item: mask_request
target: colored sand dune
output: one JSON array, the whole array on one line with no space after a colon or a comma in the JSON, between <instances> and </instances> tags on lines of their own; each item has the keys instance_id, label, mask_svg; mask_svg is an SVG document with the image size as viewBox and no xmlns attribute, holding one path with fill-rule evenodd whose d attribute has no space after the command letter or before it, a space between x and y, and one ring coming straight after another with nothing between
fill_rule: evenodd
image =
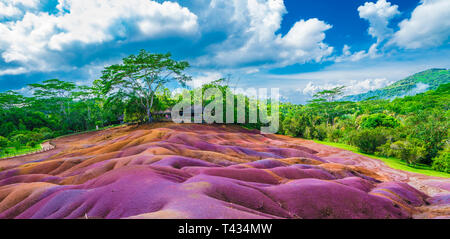
<instances>
[{"instance_id":1,"label":"colored sand dune","mask_svg":"<svg viewBox=\"0 0 450 239\"><path fill-rule=\"evenodd\" d=\"M450 216L450 180L417 175L390 169L378 161L345 151L317 144L309 141L282 136L266 135L236 127L193 125L158 124L153 126L112 128L104 131L66 137L55 140L56 149L43 153L0 162L0 218L305 218L395 218L430 217L444 218Z\"/></svg>"}]
</instances>

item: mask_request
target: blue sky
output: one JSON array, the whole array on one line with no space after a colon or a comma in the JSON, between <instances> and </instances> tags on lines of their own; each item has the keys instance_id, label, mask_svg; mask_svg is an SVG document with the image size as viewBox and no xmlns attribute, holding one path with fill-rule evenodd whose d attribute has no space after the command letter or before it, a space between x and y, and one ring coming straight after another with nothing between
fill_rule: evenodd
<instances>
[{"instance_id":1,"label":"blue sky","mask_svg":"<svg viewBox=\"0 0 450 239\"><path fill-rule=\"evenodd\" d=\"M433 67L445 68L449 67L450 0L347 0L343 1L329 0L186 0L172 1L128 0L0 0L0 91L13 90L28 93L27 84L54 78L73 81L80 85L89 83L99 77L104 66L120 62L121 58L144 49L153 52L171 52L176 59L189 61L192 66L189 70L194 79L190 86L197 86L217 78L230 76L230 85L240 87L279 87L284 99L297 103L303 103L319 90L346 84L346 94L359 93L381 87L414 73Z\"/></svg>"}]
</instances>

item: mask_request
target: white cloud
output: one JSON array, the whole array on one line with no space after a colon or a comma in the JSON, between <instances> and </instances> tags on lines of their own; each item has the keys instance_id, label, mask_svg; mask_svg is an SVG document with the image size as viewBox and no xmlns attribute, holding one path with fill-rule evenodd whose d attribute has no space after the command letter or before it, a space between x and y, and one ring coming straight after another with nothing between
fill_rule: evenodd
<instances>
[{"instance_id":1,"label":"white cloud","mask_svg":"<svg viewBox=\"0 0 450 239\"><path fill-rule=\"evenodd\" d=\"M32 8L36 8L38 5L40 1L38 0L7 0L5 1L10 2L15 5L23 5L21 6Z\"/></svg>"},{"instance_id":2,"label":"white cloud","mask_svg":"<svg viewBox=\"0 0 450 239\"><path fill-rule=\"evenodd\" d=\"M188 82L187 81L187 85L193 88L198 88L213 81L219 80L219 79L223 78L223 75L221 73L215 72L204 72L200 75L195 77L193 77L192 81Z\"/></svg>"},{"instance_id":3,"label":"white cloud","mask_svg":"<svg viewBox=\"0 0 450 239\"><path fill-rule=\"evenodd\" d=\"M381 42L387 38L394 33L392 29L388 27L389 21L391 19L400 13L397 5L393 5L385 0L379 0L375 3L371 2L367 2L362 6L358 7L359 16L364 19L368 20L370 25L368 32L372 37L376 38L378 43Z\"/></svg>"},{"instance_id":4,"label":"white cloud","mask_svg":"<svg viewBox=\"0 0 450 239\"><path fill-rule=\"evenodd\" d=\"M252 74L260 72L261 71L257 68L250 68L246 70L245 73L248 74Z\"/></svg>"},{"instance_id":5,"label":"white cloud","mask_svg":"<svg viewBox=\"0 0 450 239\"><path fill-rule=\"evenodd\" d=\"M410 19L406 19L399 24L400 30L396 32L390 43L408 49L414 49L438 46L448 41L450 34L450 0L423 0L421 3L413 12Z\"/></svg>"},{"instance_id":6,"label":"white cloud","mask_svg":"<svg viewBox=\"0 0 450 239\"><path fill-rule=\"evenodd\" d=\"M1 1L0 2L0 19L3 17L11 17L16 16L20 14L22 14L21 13L20 9L10 4L5 3Z\"/></svg>"},{"instance_id":7,"label":"white cloud","mask_svg":"<svg viewBox=\"0 0 450 239\"><path fill-rule=\"evenodd\" d=\"M342 62L346 61L355 62L367 58L374 58L382 56L382 54L378 48L382 46L384 41L392 37L394 31L388 26L391 19L400 14L397 5L393 5L385 0L379 0L375 3L371 2L367 2L363 5L358 7L359 17L368 21L370 25L368 31L369 35L376 39L376 43L372 44L368 50L363 50L355 52L351 52L349 45L344 45L342 52L342 55L330 58L337 62Z\"/></svg>"},{"instance_id":8,"label":"white cloud","mask_svg":"<svg viewBox=\"0 0 450 239\"><path fill-rule=\"evenodd\" d=\"M24 96L29 97L33 95L35 91L29 87L27 86L24 87L20 89L14 91Z\"/></svg>"},{"instance_id":9,"label":"white cloud","mask_svg":"<svg viewBox=\"0 0 450 239\"><path fill-rule=\"evenodd\" d=\"M386 78L376 78L374 79L367 79L360 81L353 80L349 82L346 88L345 89L345 94L348 95L364 93L370 91L382 88L387 86L395 82L396 81L390 80Z\"/></svg>"},{"instance_id":10,"label":"white cloud","mask_svg":"<svg viewBox=\"0 0 450 239\"><path fill-rule=\"evenodd\" d=\"M331 28L332 26L315 18L296 22L285 36L275 33L280 29L282 17L286 12L285 6L283 0L249 0L246 5L242 3L245 1L229 1L229 4L234 3L234 11L231 18L234 22L238 22L241 28L236 28L236 32L231 33L226 41L212 48L215 53L212 58L215 64L232 66L256 62L274 64L282 66L297 63L304 63L310 61L320 61L325 57L332 53L333 48L324 43L325 36L324 32ZM210 56L200 59L199 64L211 64ZM223 1L216 1L211 2L217 5Z\"/></svg>"},{"instance_id":11,"label":"white cloud","mask_svg":"<svg viewBox=\"0 0 450 239\"><path fill-rule=\"evenodd\" d=\"M316 85L312 82L310 81L303 89L301 88L297 89L297 91L301 92L306 95L312 96L316 93L323 90L328 90L338 86L340 85L330 84Z\"/></svg>"},{"instance_id":12,"label":"white cloud","mask_svg":"<svg viewBox=\"0 0 450 239\"><path fill-rule=\"evenodd\" d=\"M7 18L16 17L24 14L23 10L36 9L39 3L39 0L0 0L0 19L7 17Z\"/></svg>"},{"instance_id":13,"label":"white cloud","mask_svg":"<svg viewBox=\"0 0 450 239\"><path fill-rule=\"evenodd\" d=\"M56 50L61 50L64 45L77 41L85 44L100 43L114 39L118 35L125 38L126 34L122 31L123 28L132 27L136 24L142 35L139 37L160 37L169 33L176 32L186 34L190 34L196 32L197 24L197 16L189 11L187 8L182 8L178 3L168 2L158 3L154 1L142 0L123 1L121 0L97 1L85 0L65 0L59 8L62 9L70 9L70 13L64 14L58 18L57 28L63 31L51 37L49 44L50 48Z\"/></svg>"},{"instance_id":14,"label":"white cloud","mask_svg":"<svg viewBox=\"0 0 450 239\"><path fill-rule=\"evenodd\" d=\"M372 44L368 51L363 50L361 51L351 53L351 47L345 44L342 51L342 55L334 57L334 61L337 62L341 62L348 61L355 62L363 59L368 57L372 58L376 58L382 55L378 53L378 43Z\"/></svg>"},{"instance_id":15,"label":"white cloud","mask_svg":"<svg viewBox=\"0 0 450 239\"><path fill-rule=\"evenodd\" d=\"M345 86L344 91L344 95L350 95L363 93L381 88L389 85L395 82L384 78L377 78L375 79L366 79L361 81L355 80L351 80L346 82L342 84L337 83L315 84L310 81L303 90L300 88L296 91L299 91L306 95L312 96L316 93L323 90L329 90L339 86Z\"/></svg>"},{"instance_id":16,"label":"white cloud","mask_svg":"<svg viewBox=\"0 0 450 239\"><path fill-rule=\"evenodd\" d=\"M22 74L28 71L23 67L19 67L17 68L9 68L4 70L0 70L0 76L5 75L15 75Z\"/></svg>"},{"instance_id":17,"label":"white cloud","mask_svg":"<svg viewBox=\"0 0 450 239\"><path fill-rule=\"evenodd\" d=\"M101 0L97 1L85 0L60 0L58 6L59 12L54 15L43 12L26 12L22 18L14 21L0 23L0 51L5 62L14 62L23 64L26 68L48 71L57 66L52 62L53 56L66 49L75 43L82 45L99 44L121 37L129 41L139 40L160 37L170 35L178 35L195 34L197 30L197 16L177 3L171 2L158 3L154 1L144 0ZM21 0L16 3L29 7L34 6L32 0Z\"/></svg>"}]
</instances>

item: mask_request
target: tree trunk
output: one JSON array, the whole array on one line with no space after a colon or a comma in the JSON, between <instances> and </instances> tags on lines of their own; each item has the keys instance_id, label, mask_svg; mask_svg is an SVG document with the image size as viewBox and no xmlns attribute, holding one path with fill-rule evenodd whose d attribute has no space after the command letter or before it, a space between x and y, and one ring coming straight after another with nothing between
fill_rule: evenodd
<instances>
[{"instance_id":1,"label":"tree trunk","mask_svg":"<svg viewBox=\"0 0 450 239\"><path fill-rule=\"evenodd\" d=\"M151 109L153 105L154 97L153 92L149 103L148 97L147 100L147 111L148 123L152 123L153 120L151 112Z\"/></svg>"},{"instance_id":2,"label":"tree trunk","mask_svg":"<svg viewBox=\"0 0 450 239\"><path fill-rule=\"evenodd\" d=\"M152 123L153 119L151 113L150 108L147 108L147 113L148 123Z\"/></svg>"}]
</instances>

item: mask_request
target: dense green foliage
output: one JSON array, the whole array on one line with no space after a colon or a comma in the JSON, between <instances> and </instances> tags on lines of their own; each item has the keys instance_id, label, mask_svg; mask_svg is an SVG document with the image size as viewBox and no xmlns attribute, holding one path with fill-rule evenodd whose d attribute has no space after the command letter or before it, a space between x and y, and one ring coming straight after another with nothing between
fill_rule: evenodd
<instances>
[{"instance_id":1,"label":"dense green foliage","mask_svg":"<svg viewBox=\"0 0 450 239\"><path fill-rule=\"evenodd\" d=\"M280 133L297 137L347 144L357 146L361 152L389 157L395 157L403 160L410 165L421 164L431 165L434 169L446 172L449 168L448 158L449 128L450 84L443 84L437 89L413 96L409 96L392 100L370 100L358 102L345 102L341 101L331 102L316 100L304 106L288 104L282 104L281 125Z\"/></svg>"},{"instance_id":2,"label":"dense green foliage","mask_svg":"<svg viewBox=\"0 0 450 239\"><path fill-rule=\"evenodd\" d=\"M142 51L136 56L132 55L124 59L124 64L106 67L102 79L94 81L90 86L78 86L73 83L55 79L47 80L39 84L30 84L29 89L33 94L30 98L11 91L0 93L0 155L9 155L31 150L36 148L42 141L63 135L90 130L124 122L139 122L149 117L151 111L165 110L176 102L170 98L170 93L164 85L172 79L185 82L188 78L180 72L189 65L185 62L178 62L171 60L170 54L152 54ZM139 88L137 81L144 82ZM166 72L173 73L174 77Z\"/></svg>"},{"instance_id":3,"label":"dense green foliage","mask_svg":"<svg viewBox=\"0 0 450 239\"><path fill-rule=\"evenodd\" d=\"M102 93L109 97L119 97L123 100L126 100L135 103L133 111L135 113L141 108L145 110L146 114L146 121L152 122L153 118L151 112L157 94L159 90L163 90L164 85L172 81L178 81L182 86L191 79L182 72L189 67L189 63L184 61L176 61L171 58L171 54L151 54L142 49L138 55L132 55L123 59L123 63L110 66L105 68L103 72L102 81L103 86Z\"/></svg>"},{"instance_id":4,"label":"dense green foliage","mask_svg":"<svg viewBox=\"0 0 450 239\"><path fill-rule=\"evenodd\" d=\"M391 99L397 97L401 97L407 95L414 95L422 92L425 90L433 90L438 88L441 84L445 84L450 83L450 74L449 70L445 69L431 69L413 75L406 78L402 80L396 82L386 87L361 94L348 96L344 97L343 100L355 101L359 101L364 100L371 98L384 99Z\"/></svg>"},{"instance_id":5,"label":"dense green foliage","mask_svg":"<svg viewBox=\"0 0 450 239\"><path fill-rule=\"evenodd\" d=\"M433 161L432 167L436 170L445 172L450 173L450 146L447 144L443 151L440 151L438 155Z\"/></svg>"}]
</instances>

